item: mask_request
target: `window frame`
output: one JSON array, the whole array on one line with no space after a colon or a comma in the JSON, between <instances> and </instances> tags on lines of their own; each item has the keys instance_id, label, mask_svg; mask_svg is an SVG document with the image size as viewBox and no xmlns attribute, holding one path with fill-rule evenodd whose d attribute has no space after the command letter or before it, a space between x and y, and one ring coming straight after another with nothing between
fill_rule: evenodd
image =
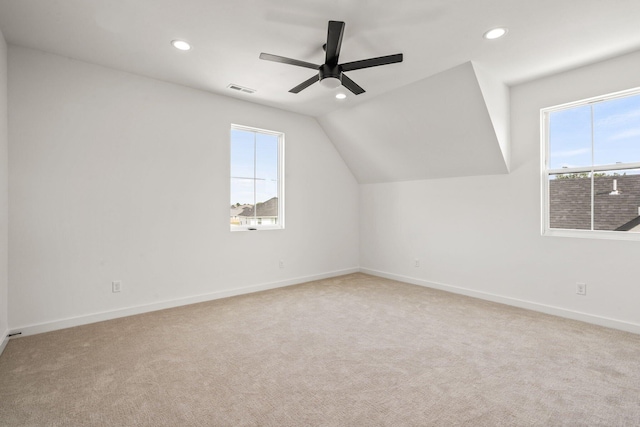
<instances>
[{"instance_id":1,"label":"window frame","mask_svg":"<svg viewBox=\"0 0 640 427\"><path fill-rule=\"evenodd\" d=\"M577 173L590 173L592 182L591 199L592 225L593 219L594 196L593 191L593 174L599 172L613 172L617 170L640 169L640 162L620 163L601 165L594 165L593 160L590 166L555 169L548 168L550 158L549 141L549 117L551 113L581 106L590 105L625 97L640 95L640 87L616 92L540 109L540 124L541 154L540 158L541 196L541 236L548 236L624 240L633 240L640 241L640 233L603 230L562 229L550 227L550 196L549 175ZM593 156L593 116L592 119L592 145L591 150Z\"/></svg>"},{"instance_id":2,"label":"window frame","mask_svg":"<svg viewBox=\"0 0 640 427\"><path fill-rule=\"evenodd\" d=\"M229 162L231 162L232 138L232 130L238 130L276 136L278 137L278 146L277 185L278 211L278 223L274 225L265 224L245 225L237 225L229 224L231 232L250 231L275 230L283 230L285 227L285 206L284 201L285 197L284 193L285 189L284 185L285 167L285 133L280 131L276 131L249 126L231 123L228 136L229 146ZM229 174L228 172L229 181L228 185L229 193L228 201L231 202L231 163L229 163Z\"/></svg>"}]
</instances>

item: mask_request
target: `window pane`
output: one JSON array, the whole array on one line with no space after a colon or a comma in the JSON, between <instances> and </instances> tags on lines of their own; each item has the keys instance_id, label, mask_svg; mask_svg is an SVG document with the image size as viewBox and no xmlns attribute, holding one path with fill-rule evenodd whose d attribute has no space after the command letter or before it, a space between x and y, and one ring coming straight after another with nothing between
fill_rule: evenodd
<instances>
[{"instance_id":1,"label":"window pane","mask_svg":"<svg viewBox=\"0 0 640 427\"><path fill-rule=\"evenodd\" d=\"M277 181L256 180L256 202L263 202L278 196L278 188Z\"/></svg>"},{"instance_id":2,"label":"window pane","mask_svg":"<svg viewBox=\"0 0 640 427\"><path fill-rule=\"evenodd\" d=\"M267 219L267 224L277 224L278 210L278 189L277 182L273 181L267 181L257 180L256 184L257 216L263 219L263 225Z\"/></svg>"},{"instance_id":3,"label":"window pane","mask_svg":"<svg viewBox=\"0 0 640 427\"><path fill-rule=\"evenodd\" d=\"M254 133L236 129L231 129L231 177L240 178L254 178Z\"/></svg>"},{"instance_id":4,"label":"window pane","mask_svg":"<svg viewBox=\"0 0 640 427\"><path fill-rule=\"evenodd\" d=\"M574 229L591 230L591 182L590 173L581 173L579 174L563 174L551 175L549 178L549 219L551 228L566 229Z\"/></svg>"},{"instance_id":5,"label":"window pane","mask_svg":"<svg viewBox=\"0 0 640 427\"><path fill-rule=\"evenodd\" d=\"M254 198L254 179L243 179L231 178L231 192L230 221L230 225L254 225L253 220L255 215Z\"/></svg>"},{"instance_id":6,"label":"window pane","mask_svg":"<svg viewBox=\"0 0 640 427\"><path fill-rule=\"evenodd\" d=\"M595 173L594 184L595 195L594 200L594 230L623 231L640 232L640 170L622 170L613 172Z\"/></svg>"},{"instance_id":7,"label":"window pane","mask_svg":"<svg viewBox=\"0 0 640 427\"><path fill-rule=\"evenodd\" d=\"M554 111L549 114L549 169L559 169L563 167L570 167L591 166L592 162L591 147L591 109L589 105L582 106L559 111Z\"/></svg>"},{"instance_id":8,"label":"window pane","mask_svg":"<svg viewBox=\"0 0 640 427\"><path fill-rule=\"evenodd\" d=\"M640 162L640 95L614 99L594 104L594 160L596 165L636 162Z\"/></svg>"},{"instance_id":9,"label":"window pane","mask_svg":"<svg viewBox=\"0 0 640 427\"><path fill-rule=\"evenodd\" d=\"M260 134L256 134L256 145L255 149L256 153L256 178L269 180L273 181L277 181L278 177L278 135Z\"/></svg>"},{"instance_id":10,"label":"window pane","mask_svg":"<svg viewBox=\"0 0 640 427\"><path fill-rule=\"evenodd\" d=\"M254 198L254 179L249 179L231 178L231 182L230 201L232 205L243 205L248 204L253 205L255 201Z\"/></svg>"}]
</instances>

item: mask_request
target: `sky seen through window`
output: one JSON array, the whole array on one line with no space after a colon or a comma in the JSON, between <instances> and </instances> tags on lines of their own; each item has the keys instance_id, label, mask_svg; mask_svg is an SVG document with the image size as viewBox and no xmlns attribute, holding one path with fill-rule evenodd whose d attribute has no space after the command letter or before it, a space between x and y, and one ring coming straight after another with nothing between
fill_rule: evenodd
<instances>
[{"instance_id":1,"label":"sky seen through window","mask_svg":"<svg viewBox=\"0 0 640 427\"><path fill-rule=\"evenodd\" d=\"M278 135L255 132L236 129L231 129L231 181L230 204L248 204L253 205L257 203L264 202L278 195Z\"/></svg>"},{"instance_id":2,"label":"sky seen through window","mask_svg":"<svg viewBox=\"0 0 640 427\"><path fill-rule=\"evenodd\" d=\"M549 169L559 169L565 167L588 167L592 165L606 165L610 164L640 162L640 94L632 96L612 99L607 101L552 112L549 116ZM593 115L593 153L592 150L592 113Z\"/></svg>"}]
</instances>

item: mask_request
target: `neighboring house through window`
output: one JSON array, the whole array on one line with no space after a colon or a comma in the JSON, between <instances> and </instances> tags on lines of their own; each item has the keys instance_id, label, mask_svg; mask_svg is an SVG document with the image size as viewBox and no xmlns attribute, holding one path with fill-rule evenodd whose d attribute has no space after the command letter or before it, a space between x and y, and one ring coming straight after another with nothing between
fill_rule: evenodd
<instances>
[{"instance_id":1,"label":"neighboring house through window","mask_svg":"<svg viewBox=\"0 0 640 427\"><path fill-rule=\"evenodd\" d=\"M640 239L640 88L545 109L541 110L543 175L542 190L543 221L542 228L543 234L565 236Z\"/></svg>"},{"instance_id":2,"label":"neighboring house through window","mask_svg":"<svg viewBox=\"0 0 640 427\"><path fill-rule=\"evenodd\" d=\"M277 132L236 125L232 125L230 141L230 227L232 231L267 229L284 229L284 193L283 189L284 149L284 133Z\"/></svg>"}]
</instances>

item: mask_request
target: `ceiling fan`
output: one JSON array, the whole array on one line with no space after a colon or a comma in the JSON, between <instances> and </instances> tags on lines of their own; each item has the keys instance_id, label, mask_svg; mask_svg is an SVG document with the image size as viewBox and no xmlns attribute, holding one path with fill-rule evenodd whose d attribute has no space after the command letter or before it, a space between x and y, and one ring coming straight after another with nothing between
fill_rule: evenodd
<instances>
[{"instance_id":1,"label":"ceiling fan","mask_svg":"<svg viewBox=\"0 0 640 427\"><path fill-rule=\"evenodd\" d=\"M340 21L329 21L328 26L327 42L323 47L326 53L325 64L318 65L307 62L265 53L260 53L260 59L298 66L318 70L317 74L288 91L294 93L298 93L304 89L319 81L321 85L331 88L335 88L342 85L356 95L362 94L366 91L343 73L344 72L401 62L403 61L403 53L338 64L339 56L342 42L345 23Z\"/></svg>"}]
</instances>

